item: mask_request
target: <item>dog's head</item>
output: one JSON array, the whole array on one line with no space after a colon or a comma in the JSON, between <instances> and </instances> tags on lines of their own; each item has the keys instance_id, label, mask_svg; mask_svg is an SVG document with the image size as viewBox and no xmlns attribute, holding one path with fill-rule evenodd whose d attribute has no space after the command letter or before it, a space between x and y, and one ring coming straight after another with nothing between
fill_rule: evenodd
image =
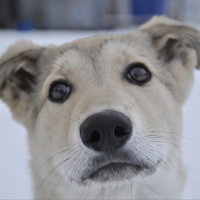
<instances>
[{"instance_id":1,"label":"dog's head","mask_svg":"<svg viewBox=\"0 0 200 200\"><path fill-rule=\"evenodd\" d=\"M15 118L28 128L32 154L35 163L39 169L42 163L51 163L51 168L48 173L55 171L74 183L86 184L92 181L96 184L115 181L119 182L128 179L141 178L157 172L168 166L164 164L172 152L180 152L176 148L181 142L181 108L189 93L193 80L193 74L194 68L200 68L200 35L197 30L174 21L161 17L156 17L136 31L123 35L96 36L80 40L60 46L51 46L42 48L30 42L22 41L10 47L0 60L0 96L8 105L11 109Z\"/></svg>"}]
</instances>

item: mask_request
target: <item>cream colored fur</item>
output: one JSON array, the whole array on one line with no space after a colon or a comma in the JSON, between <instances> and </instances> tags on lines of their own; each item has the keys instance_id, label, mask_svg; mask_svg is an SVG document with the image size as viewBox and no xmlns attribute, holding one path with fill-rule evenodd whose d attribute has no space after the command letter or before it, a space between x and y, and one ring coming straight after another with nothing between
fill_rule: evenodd
<instances>
[{"instance_id":1,"label":"cream colored fur","mask_svg":"<svg viewBox=\"0 0 200 200\"><path fill-rule=\"evenodd\" d=\"M27 129L31 155L32 159L30 165L32 171L35 199L42 199L176 199L180 198L185 184L187 174L181 161L182 107L188 96L193 82L193 72L195 68L199 68L199 32L178 22L162 17L155 17L137 30L125 35L114 35L96 36L79 40L60 46L51 46L42 48L30 42L22 41L10 47L0 59L0 96L10 108L14 118L24 125ZM81 185L80 178L83 172L89 167L90 160L99 153L85 147L80 139L79 126L90 115L107 109L119 111L127 115L134 125L132 137L125 146L126 150L135 153L141 159L153 166L159 163L155 171L150 174L142 172L136 176L124 173L124 180L101 182L87 181ZM133 85L121 77L129 63L144 63L152 74L152 79L143 86ZM74 90L70 97L63 103L53 103L48 98L49 87L52 82L59 79L67 80L74 85ZM20 76L25 71L32 76ZM26 84L27 88L22 87Z\"/></svg>"}]
</instances>

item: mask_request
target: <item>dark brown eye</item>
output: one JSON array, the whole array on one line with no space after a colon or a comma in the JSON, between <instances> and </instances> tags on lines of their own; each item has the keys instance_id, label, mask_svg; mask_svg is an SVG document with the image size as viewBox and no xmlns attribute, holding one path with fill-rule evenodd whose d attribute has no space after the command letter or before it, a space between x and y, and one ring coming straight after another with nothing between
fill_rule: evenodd
<instances>
[{"instance_id":1,"label":"dark brown eye","mask_svg":"<svg viewBox=\"0 0 200 200\"><path fill-rule=\"evenodd\" d=\"M61 102L65 101L68 97L70 93L71 89L71 87L67 84L63 82L58 81L53 83L52 83L49 90L49 99L54 102Z\"/></svg>"},{"instance_id":2,"label":"dark brown eye","mask_svg":"<svg viewBox=\"0 0 200 200\"><path fill-rule=\"evenodd\" d=\"M127 76L129 80L130 81L136 84L141 85L142 85L149 81L151 77L151 74L144 64L138 63L134 63L136 64L132 64L129 66Z\"/></svg>"}]
</instances>

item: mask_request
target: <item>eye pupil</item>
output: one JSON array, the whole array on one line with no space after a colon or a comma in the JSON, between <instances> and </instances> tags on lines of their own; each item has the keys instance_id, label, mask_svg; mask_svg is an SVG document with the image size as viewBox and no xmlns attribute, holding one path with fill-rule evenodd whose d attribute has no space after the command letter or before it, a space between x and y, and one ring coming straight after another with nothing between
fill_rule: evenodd
<instances>
[{"instance_id":1,"label":"eye pupil","mask_svg":"<svg viewBox=\"0 0 200 200\"><path fill-rule=\"evenodd\" d=\"M49 96L50 100L56 102L61 102L65 100L69 95L70 91L70 86L67 85L67 84L59 82L54 82L50 87L50 91Z\"/></svg>"},{"instance_id":2,"label":"eye pupil","mask_svg":"<svg viewBox=\"0 0 200 200\"><path fill-rule=\"evenodd\" d=\"M136 67L137 68L133 68L130 72L131 77L135 79L136 80L140 81L144 81L147 77L147 71L145 69Z\"/></svg>"}]
</instances>

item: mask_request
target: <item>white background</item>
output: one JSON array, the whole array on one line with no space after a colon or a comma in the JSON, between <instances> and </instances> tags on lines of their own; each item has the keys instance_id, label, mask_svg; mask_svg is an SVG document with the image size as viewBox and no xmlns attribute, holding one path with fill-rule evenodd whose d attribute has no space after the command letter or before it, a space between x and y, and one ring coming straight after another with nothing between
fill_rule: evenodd
<instances>
[{"instance_id":1,"label":"white background","mask_svg":"<svg viewBox=\"0 0 200 200\"><path fill-rule=\"evenodd\" d=\"M8 108L0 101L0 199L32 199L31 184L31 179L28 163L30 157L28 149L27 137L25 129L14 121L12 118ZM184 118L183 123L183 130L185 139L183 139L183 157L185 165L188 170L188 181L183 196L184 199L200 199L200 70L195 72L195 83L191 95L183 109ZM60 44L71 41L75 39L93 35L101 32L91 32L83 31L85 32L63 31L37 31L27 32L5 31L0 31L0 55L4 52L9 45L20 39L26 39L42 45L46 45L50 43L55 44ZM121 33L123 31L117 31Z\"/></svg>"}]
</instances>

